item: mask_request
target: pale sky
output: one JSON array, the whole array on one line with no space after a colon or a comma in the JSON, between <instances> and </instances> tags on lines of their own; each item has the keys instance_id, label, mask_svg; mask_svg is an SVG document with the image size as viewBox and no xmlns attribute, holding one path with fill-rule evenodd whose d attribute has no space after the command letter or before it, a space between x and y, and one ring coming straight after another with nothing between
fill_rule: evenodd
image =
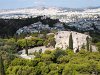
<instances>
[{"instance_id":1,"label":"pale sky","mask_svg":"<svg viewBox=\"0 0 100 75\"><path fill-rule=\"evenodd\" d=\"M76 8L80 8L91 7L95 7L100 6L100 0L0 0L0 9L10 9L21 8L28 7L41 6L50 6L55 7L53 6L59 7L63 7Z\"/></svg>"}]
</instances>

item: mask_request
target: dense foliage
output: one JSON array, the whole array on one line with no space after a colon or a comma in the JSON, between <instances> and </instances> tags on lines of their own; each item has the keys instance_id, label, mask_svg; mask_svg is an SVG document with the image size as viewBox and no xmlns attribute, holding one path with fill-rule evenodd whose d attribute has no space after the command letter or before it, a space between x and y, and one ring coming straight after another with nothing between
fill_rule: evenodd
<instances>
[{"instance_id":1,"label":"dense foliage","mask_svg":"<svg viewBox=\"0 0 100 75\"><path fill-rule=\"evenodd\" d=\"M26 40L24 39L18 39L16 43L16 40L12 38L10 39L0 39L0 54L2 57L2 61L4 65L4 70L6 74L7 75L88 75L92 74L99 75L100 73L100 56L99 52L89 52L88 50L81 50L81 51L77 53L73 53L73 50L69 50L68 48L67 50L57 49L52 51L48 50L44 52L46 53L37 52L33 53L35 56L35 58L31 60L28 60L20 58L15 54L17 51L16 47L17 49L20 45L20 47L25 48L26 44ZM52 35L48 35L45 37L45 41L43 38L35 37L34 36L29 39L27 39L27 43L28 47L35 46L40 46L47 42L47 46L48 44L52 46L56 45L55 44L54 37L53 33ZM99 42L95 44L97 46L99 51L100 51L100 44ZM82 48L84 49L84 47Z\"/></svg>"},{"instance_id":2,"label":"dense foliage","mask_svg":"<svg viewBox=\"0 0 100 75\"><path fill-rule=\"evenodd\" d=\"M49 34L51 35L47 35L45 41L44 40L44 45L47 47L53 47L54 49L56 42L55 41L54 34Z\"/></svg>"},{"instance_id":3,"label":"dense foliage","mask_svg":"<svg viewBox=\"0 0 100 75\"><path fill-rule=\"evenodd\" d=\"M22 48L22 49L26 47L27 46L28 48L32 47L45 45L50 47L54 47L55 43L54 34L52 34L41 37L36 34L37 35L33 35L31 38L27 39L27 44L25 38L21 38L17 39L17 42L15 38L5 39L0 39L0 56L2 56L2 61L0 63L5 66L3 66L2 70L5 71L6 75L92 75L90 74L100 75L100 56L99 52L89 52L88 50L82 50L77 53L73 53L73 50L68 50L70 49L65 50L59 49L59 48L55 50L52 51L48 50L44 52L46 53L37 52L33 53L35 56L35 58L31 60L28 60L20 58L14 53L16 53L18 49L16 48ZM99 42L95 44L97 46L99 51L100 51L100 44ZM82 49L85 49L83 46Z\"/></svg>"},{"instance_id":4,"label":"dense foliage","mask_svg":"<svg viewBox=\"0 0 100 75\"><path fill-rule=\"evenodd\" d=\"M17 42L16 44L15 39L11 38L12 39L0 39L0 51L5 51L9 53L16 53L16 48Z\"/></svg>"},{"instance_id":5,"label":"dense foliage","mask_svg":"<svg viewBox=\"0 0 100 75\"><path fill-rule=\"evenodd\" d=\"M92 53L88 52L84 50L82 50L78 53L74 54L72 50L65 50L57 49L53 51L48 50L44 53L41 54L35 53L36 57L32 60L28 60L19 58L14 59L9 66L6 71L6 74L9 75L89 75L94 73L95 75L97 74L99 75L100 73L100 54L98 52ZM37 54L39 55L36 55Z\"/></svg>"},{"instance_id":6,"label":"dense foliage","mask_svg":"<svg viewBox=\"0 0 100 75\"><path fill-rule=\"evenodd\" d=\"M27 39L27 43L28 47L34 47L39 46L43 46L43 44L44 40L40 38L35 37L31 37L33 38ZM26 39L20 39L17 41L17 45L22 48L25 48L26 44Z\"/></svg>"},{"instance_id":7,"label":"dense foliage","mask_svg":"<svg viewBox=\"0 0 100 75\"><path fill-rule=\"evenodd\" d=\"M2 56L0 56L0 75L5 75L4 65L3 62Z\"/></svg>"}]
</instances>

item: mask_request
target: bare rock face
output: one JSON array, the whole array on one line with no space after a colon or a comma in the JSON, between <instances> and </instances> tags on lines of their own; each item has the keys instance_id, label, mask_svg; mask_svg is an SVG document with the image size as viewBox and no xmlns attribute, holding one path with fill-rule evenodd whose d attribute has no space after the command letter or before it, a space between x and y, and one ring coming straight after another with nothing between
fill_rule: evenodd
<instances>
[{"instance_id":1,"label":"bare rock face","mask_svg":"<svg viewBox=\"0 0 100 75\"><path fill-rule=\"evenodd\" d=\"M72 32L73 44L73 49L75 53L76 51L79 47L79 51L80 49L84 44L85 46L87 42L86 39L88 35L83 34L81 33L70 31L60 31L55 35L55 39L56 43L55 48L60 48L65 49L69 47L69 37Z\"/></svg>"}]
</instances>

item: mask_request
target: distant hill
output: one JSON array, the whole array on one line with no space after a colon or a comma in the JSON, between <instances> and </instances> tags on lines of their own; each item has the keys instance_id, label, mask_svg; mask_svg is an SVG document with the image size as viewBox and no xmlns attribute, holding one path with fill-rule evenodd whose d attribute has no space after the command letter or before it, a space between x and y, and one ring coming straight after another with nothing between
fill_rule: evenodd
<instances>
[{"instance_id":1,"label":"distant hill","mask_svg":"<svg viewBox=\"0 0 100 75\"><path fill-rule=\"evenodd\" d=\"M41 22L45 25L46 24L48 24L51 28L53 25L54 24L55 24L59 22L59 20L57 19L52 19L48 17L43 18L42 16L39 16L34 18L30 18L16 19L0 19L0 37L5 37L14 36L14 35L18 29L24 27L24 26L28 26L35 23L40 21Z\"/></svg>"}]
</instances>

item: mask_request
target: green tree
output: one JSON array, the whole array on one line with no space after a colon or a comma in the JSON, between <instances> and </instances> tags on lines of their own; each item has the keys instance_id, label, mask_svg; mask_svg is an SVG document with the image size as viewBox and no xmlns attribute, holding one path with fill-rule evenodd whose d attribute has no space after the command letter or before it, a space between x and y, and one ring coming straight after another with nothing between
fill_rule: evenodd
<instances>
[{"instance_id":1,"label":"green tree","mask_svg":"<svg viewBox=\"0 0 100 75\"><path fill-rule=\"evenodd\" d=\"M47 47L53 47L54 49L56 42L54 36L55 35L50 34L52 35L48 35L46 41L45 39L44 45Z\"/></svg>"},{"instance_id":2,"label":"green tree","mask_svg":"<svg viewBox=\"0 0 100 75\"><path fill-rule=\"evenodd\" d=\"M69 37L69 49L73 50L73 43L72 32Z\"/></svg>"},{"instance_id":3,"label":"green tree","mask_svg":"<svg viewBox=\"0 0 100 75\"><path fill-rule=\"evenodd\" d=\"M25 48L25 52L28 56L28 46L27 39L25 40L26 44Z\"/></svg>"},{"instance_id":4,"label":"green tree","mask_svg":"<svg viewBox=\"0 0 100 75\"><path fill-rule=\"evenodd\" d=\"M89 46L90 48L89 37L87 35L86 42L87 40L87 44L86 47L87 45L87 50L90 51L90 50Z\"/></svg>"},{"instance_id":5,"label":"green tree","mask_svg":"<svg viewBox=\"0 0 100 75\"><path fill-rule=\"evenodd\" d=\"M37 43L37 46L42 46L43 45L43 41L41 40L40 39Z\"/></svg>"},{"instance_id":6,"label":"green tree","mask_svg":"<svg viewBox=\"0 0 100 75\"><path fill-rule=\"evenodd\" d=\"M0 56L0 75L5 75L4 65L3 62L2 56Z\"/></svg>"},{"instance_id":7,"label":"green tree","mask_svg":"<svg viewBox=\"0 0 100 75\"><path fill-rule=\"evenodd\" d=\"M68 63L70 58L66 55L65 56L61 56L57 58L57 63Z\"/></svg>"},{"instance_id":8,"label":"green tree","mask_svg":"<svg viewBox=\"0 0 100 75\"><path fill-rule=\"evenodd\" d=\"M17 42L18 46L22 47L23 48L24 48L26 43L25 44L25 39L19 39Z\"/></svg>"},{"instance_id":9,"label":"green tree","mask_svg":"<svg viewBox=\"0 0 100 75\"><path fill-rule=\"evenodd\" d=\"M24 66L9 66L7 70L7 75L37 75L39 74L36 74L35 68L34 67Z\"/></svg>"}]
</instances>

